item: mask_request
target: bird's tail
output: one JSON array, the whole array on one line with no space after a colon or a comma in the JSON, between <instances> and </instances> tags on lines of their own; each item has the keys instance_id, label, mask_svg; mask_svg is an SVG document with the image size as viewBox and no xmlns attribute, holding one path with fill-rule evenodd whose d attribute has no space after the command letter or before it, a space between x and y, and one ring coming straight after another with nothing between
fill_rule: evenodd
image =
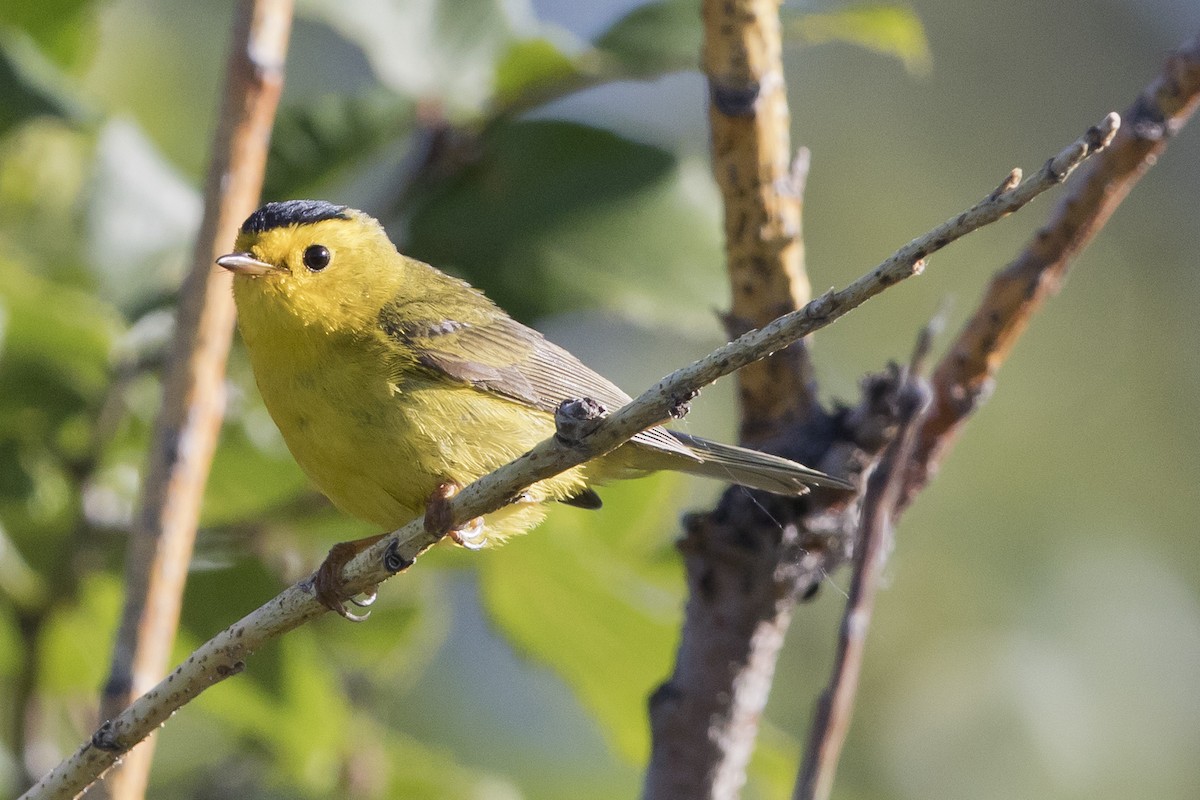
<instances>
[{"instance_id":1,"label":"bird's tail","mask_svg":"<svg viewBox=\"0 0 1200 800\"><path fill-rule=\"evenodd\" d=\"M811 485L854 491L854 485L842 479L834 477L785 458L737 446L720 443L674 431L669 432L698 457L698 461L681 458L671 464L673 469L782 495L801 495L806 493Z\"/></svg>"}]
</instances>

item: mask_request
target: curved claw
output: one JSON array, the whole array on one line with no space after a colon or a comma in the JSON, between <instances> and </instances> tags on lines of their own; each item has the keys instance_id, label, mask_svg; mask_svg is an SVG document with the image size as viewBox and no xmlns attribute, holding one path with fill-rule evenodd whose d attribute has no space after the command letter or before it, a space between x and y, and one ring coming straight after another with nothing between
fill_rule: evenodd
<instances>
[{"instance_id":1,"label":"curved claw","mask_svg":"<svg viewBox=\"0 0 1200 800\"><path fill-rule=\"evenodd\" d=\"M350 612L346 607L344 600L344 586L341 576L343 568L354 556L379 540L383 536L375 536L350 542L344 542L337 544L331 549L313 577L312 584L316 598L321 604L348 620L354 622L363 622L369 617L369 613L360 615ZM377 596L373 587L363 599L349 598L351 603L364 608L370 606Z\"/></svg>"},{"instance_id":2,"label":"curved claw","mask_svg":"<svg viewBox=\"0 0 1200 800\"><path fill-rule=\"evenodd\" d=\"M462 527L449 531L447 535L457 544L467 549L475 551L483 549L487 544L487 536L484 530L484 525L482 517L477 517Z\"/></svg>"},{"instance_id":3,"label":"curved claw","mask_svg":"<svg viewBox=\"0 0 1200 800\"><path fill-rule=\"evenodd\" d=\"M343 604L339 604L339 606L332 609L342 617L350 622L359 623L367 621L372 612L369 610L362 614L356 614L348 610Z\"/></svg>"},{"instance_id":4,"label":"curved claw","mask_svg":"<svg viewBox=\"0 0 1200 800\"><path fill-rule=\"evenodd\" d=\"M376 601L378 596L377 587L373 587L370 591L364 594L361 598L357 597L348 598L353 604L361 608L367 608L373 605Z\"/></svg>"}]
</instances>

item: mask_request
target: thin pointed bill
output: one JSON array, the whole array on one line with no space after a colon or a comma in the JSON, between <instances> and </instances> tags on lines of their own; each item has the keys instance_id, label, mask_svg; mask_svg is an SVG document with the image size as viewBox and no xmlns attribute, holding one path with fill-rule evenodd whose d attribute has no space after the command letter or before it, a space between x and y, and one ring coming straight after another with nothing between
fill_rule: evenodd
<instances>
[{"instance_id":1,"label":"thin pointed bill","mask_svg":"<svg viewBox=\"0 0 1200 800\"><path fill-rule=\"evenodd\" d=\"M238 275L259 276L272 272L280 271L279 267L256 259L248 253L232 253L216 258L216 264Z\"/></svg>"}]
</instances>

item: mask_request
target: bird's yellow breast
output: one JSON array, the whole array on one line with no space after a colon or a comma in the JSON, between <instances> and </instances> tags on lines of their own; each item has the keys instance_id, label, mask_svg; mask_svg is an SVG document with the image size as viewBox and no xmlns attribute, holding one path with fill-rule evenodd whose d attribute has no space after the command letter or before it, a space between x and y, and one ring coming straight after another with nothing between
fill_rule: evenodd
<instances>
[{"instance_id":1,"label":"bird's yellow breast","mask_svg":"<svg viewBox=\"0 0 1200 800\"><path fill-rule=\"evenodd\" d=\"M295 459L322 492L343 511L390 531L422 514L426 500L441 482L450 481L463 485L522 454L554 432L551 417L487 392L435 378L418 369L395 369L397 361L406 357L379 331L351 334L301 322L249 286L235 286L240 326L263 400ZM537 524L542 514L529 504L519 504L486 519L489 537L499 538ZM566 499L587 485L582 470L577 469L533 487L530 500Z\"/></svg>"}]
</instances>

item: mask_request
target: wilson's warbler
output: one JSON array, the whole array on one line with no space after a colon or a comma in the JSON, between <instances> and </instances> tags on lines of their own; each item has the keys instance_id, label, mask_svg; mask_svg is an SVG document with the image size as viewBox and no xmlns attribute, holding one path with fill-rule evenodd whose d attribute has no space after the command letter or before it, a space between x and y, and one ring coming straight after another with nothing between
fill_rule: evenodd
<instances>
[{"instance_id":1,"label":"wilson's warbler","mask_svg":"<svg viewBox=\"0 0 1200 800\"><path fill-rule=\"evenodd\" d=\"M463 485L517 457L555 433L553 413L563 400L589 397L614 410L630 400L623 391L535 331L515 321L472 286L398 252L378 222L362 212L320 201L291 201L266 204L242 224L234 252L216 262L233 273L238 322L264 402L299 465L338 508L387 532L419 516L442 486ZM557 501L585 508L601 506L593 485L670 468L786 495L802 495L810 484L850 489L850 484L786 459L654 427L609 454L530 487L519 500L484 518L482 526L457 532L456 541L478 547L532 527L543 518L543 502ZM346 558L378 537L340 546L318 574L318 593L326 604L344 614L335 585Z\"/></svg>"}]
</instances>

